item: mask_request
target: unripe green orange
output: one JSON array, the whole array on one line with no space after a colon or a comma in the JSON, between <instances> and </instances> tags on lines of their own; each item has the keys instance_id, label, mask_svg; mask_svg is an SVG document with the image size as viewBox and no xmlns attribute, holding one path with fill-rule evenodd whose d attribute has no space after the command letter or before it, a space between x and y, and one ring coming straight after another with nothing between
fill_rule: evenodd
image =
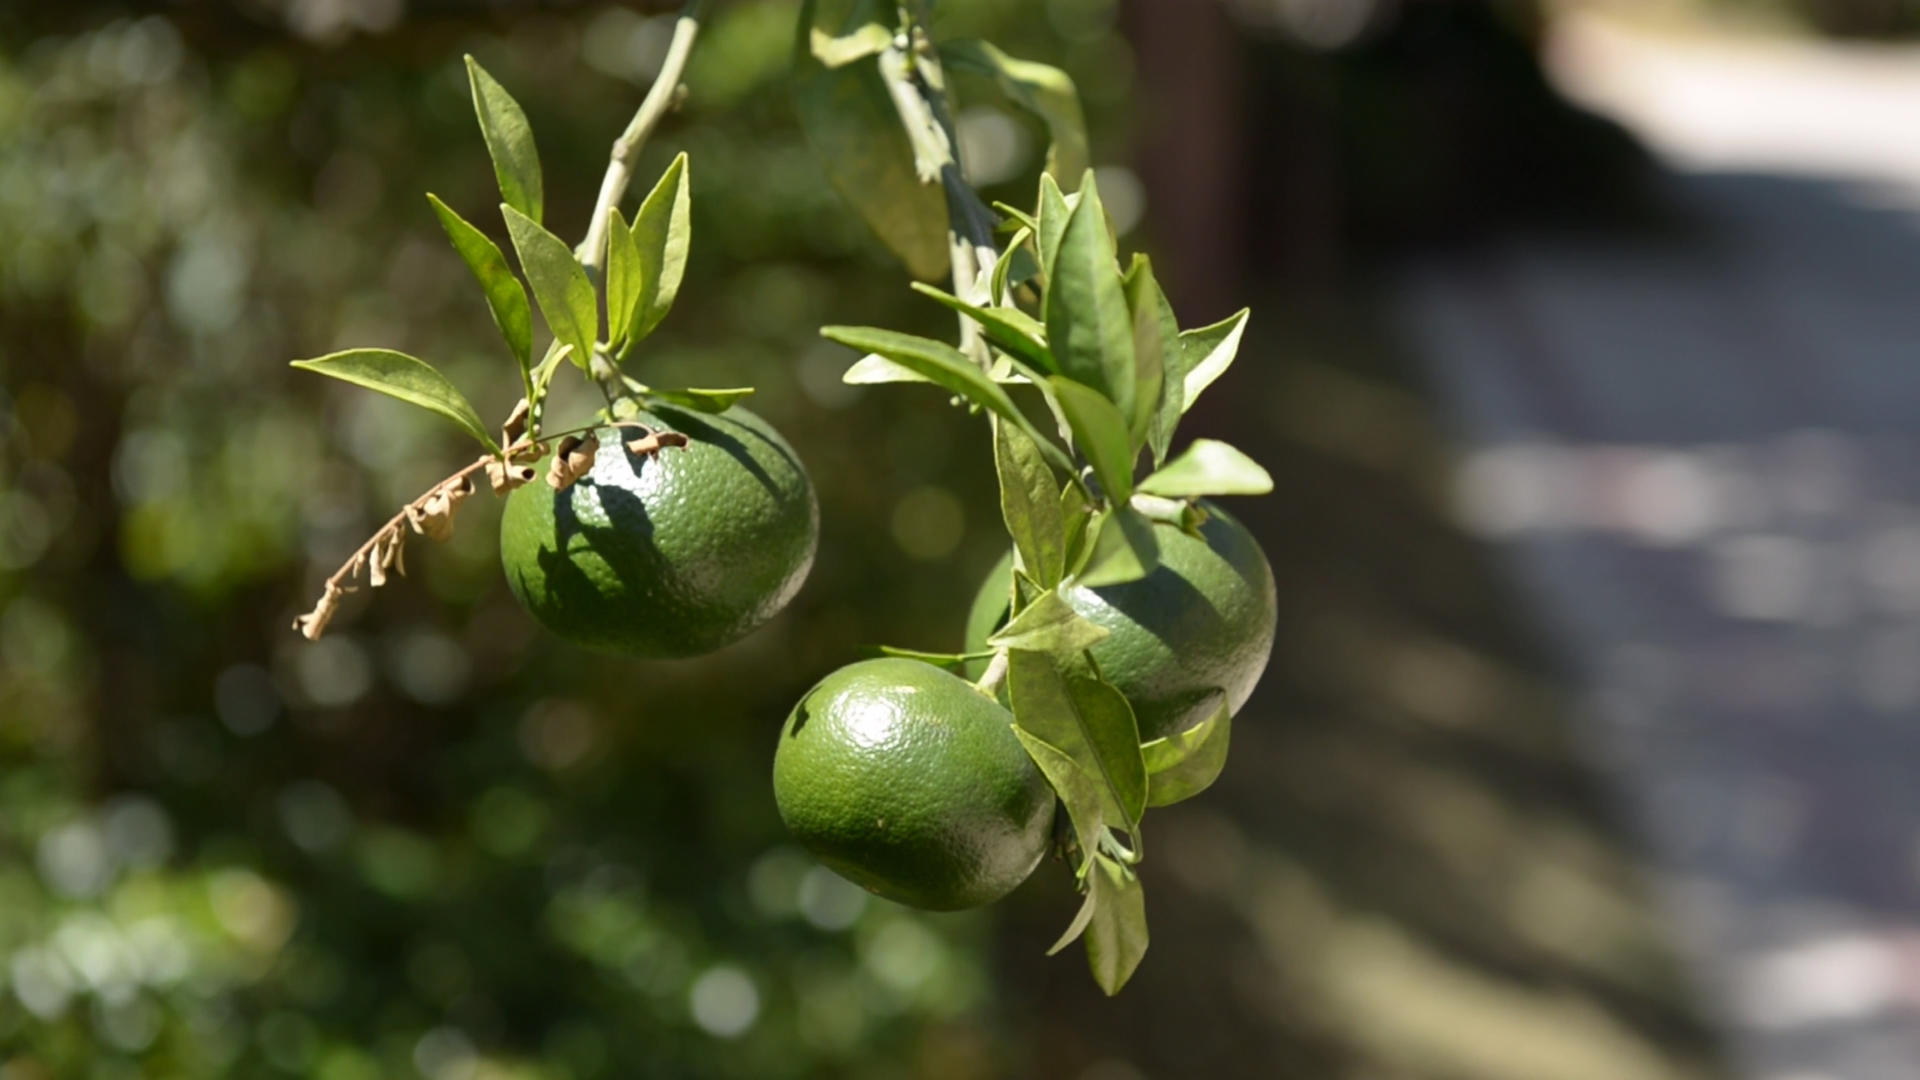
<instances>
[{"instance_id":1,"label":"unripe green orange","mask_svg":"<svg viewBox=\"0 0 1920 1080\"><path fill-rule=\"evenodd\" d=\"M739 405L717 415L661 406L633 417L643 425L688 436L688 445L637 455L624 445L641 434L633 429L602 428L591 472L559 493L538 481L515 490L507 500L501 523L501 555L506 577L517 598L541 623L560 636L589 648L659 658L705 654L741 638L778 613L803 584L817 544L818 512L811 482L793 450L771 426Z\"/></svg>"},{"instance_id":2,"label":"unripe green orange","mask_svg":"<svg viewBox=\"0 0 1920 1080\"><path fill-rule=\"evenodd\" d=\"M1239 522L1211 503L1202 504L1208 515L1195 537L1169 524L1156 523L1154 530L1160 553L1160 567L1139 581L1113 586L1068 589L1066 599L1078 613L1110 632L1090 650L1105 676L1130 699L1143 743L1177 733L1207 719L1213 690L1221 690L1234 713L1244 705L1266 667L1277 627L1277 595L1271 567L1255 539ZM976 595L968 620L966 650L984 651L986 638L1007 619L1012 553L989 573Z\"/></svg>"},{"instance_id":3,"label":"unripe green orange","mask_svg":"<svg viewBox=\"0 0 1920 1080\"><path fill-rule=\"evenodd\" d=\"M1011 713L966 681L939 668L911 659L881 658L846 666L823 679L796 706L783 728L774 761L774 790L779 811L790 832L828 867L880 896L930 910L957 910L996 901L1023 882L1047 850L1056 803L1054 792L1013 733Z\"/></svg>"}]
</instances>

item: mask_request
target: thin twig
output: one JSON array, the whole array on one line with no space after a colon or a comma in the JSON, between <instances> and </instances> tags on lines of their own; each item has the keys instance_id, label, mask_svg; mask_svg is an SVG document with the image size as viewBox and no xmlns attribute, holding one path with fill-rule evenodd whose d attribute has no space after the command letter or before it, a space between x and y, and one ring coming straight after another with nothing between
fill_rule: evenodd
<instances>
[{"instance_id":1,"label":"thin twig","mask_svg":"<svg viewBox=\"0 0 1920 1080\"><path fill-rule=\"evenodd\" d=\"M368 569L370 582L377 588L384 583L388 565L403 569L401 557L407 527L434 538L445 538L455 508L474 491L473 476L494 468L505 469L528 459L536 459L547 451L544 443L529 435L517 439L498 455L485 454L436 483L406 505L360 545L324 583L323 594L312 611L296 619L294 628L313 641L322 636L342 597L356 588L351 582L364 569ZM610 427L642 429L646 436L629 446L641 453L652 453L666 446L686 446L685 436L657 432L639 421L614 421L590 425L547 437L563 438ZM531 468L492 486L498 493L532 480Z\"/></svg>"},{"instance_id":2,"label":"thin twig","mask_svg":"<svg viewBox=\"0 0 1920 1080\"><path fill-rule=\"evenodd\" d=\"M998 256L994 234L995 216L966 179L960 159L957 135L945 91L945 75L936 52L926 38L924 27L928 14L925 3L901 5L909 38L903 46L888 47L879 58L880 70L915 156L917 172L924 183L941 182L948 203L950 261L955 295L978 305L992 302L981 285L991 273ZM983 368L990 367L991 358L978 325L963 314L959 318L961 349Z\"/></svg>"},{"instance_id":3,"label":"thin twig","mask_svg":"<svg viewBox=\"0 0 1920 1080\"><path fill-rule=\"evenodd\" d=\"M645 143L658 123L679 103L683 93L682 77L699 30L704 0L687 0L677 21L662 67L627 128L613 144L611 156L590 221L587 236L575 253L591 275L597 277L605 265L611 212L624 198L631 181L634 166Z\"/></svg>"},{"instance_id":4,"label":"thin twig","mask_svg":"<svg viewBox=\"0 0 1920 1080\"><path fill-rule=\"evenodd\" d=\"M1010 662L1009 653L1003 649L996 652L981 677L975 684L980 691L990 696L996 696L1008 673Z\"/></svg>"}]
</instances>

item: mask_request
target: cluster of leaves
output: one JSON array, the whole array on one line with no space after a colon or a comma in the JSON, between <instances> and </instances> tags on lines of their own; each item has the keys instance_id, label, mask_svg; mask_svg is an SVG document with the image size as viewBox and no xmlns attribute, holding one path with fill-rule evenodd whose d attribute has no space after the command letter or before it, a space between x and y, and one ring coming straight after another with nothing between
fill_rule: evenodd
<instances>
[{"instance_id":1,"label":"cluster of leaves","mask_svg":"<svg viewBox=\"0 0 1920 1080\"><path fill-rule=\"evenodd\" d=\"M1110 224L1091 172L1071 195L1046 174L1035 212L1002 207L1016 232L990 272L992 303L975 305L926 285L915 288L973 321L983 339L986 364L943 342L875 328L826 327L824 336L868 353L847 372L847 382L932 382L990 414L1003 517L1016 555L1010 621L988 642L1002 657L1016 733L1061 797L1073 827L1069 851L1085 902L1054 950L1084 935L1094 977L1109 994L1124 985L1144 953L1148 939L1142 889L1133 867L1142 859L1141 822L1145 809L1186 799L1209 786L1224 764L1230 724L1226 705L1190 730L1142 744L1131 704L1104 676L1089 650L1108 632L1076 612L1065 597L1069 589L1121 584L1144 577L1158 566L1157 521L1193 531L1204 518L1201 496L1263 494L1273 487L1266 471L1228 444L1202 438L1168 461L1179 418L1234 359L1248 317L1245 310L1215 325L1181 330L1144 254L1121 271ZM1058 443L1045 434L1011 396L1010 386L1035 390L1057 426ZM1154 468L1136 483L1136 465L1145 450ZM972 656L929 657L957 663Z\"/></svg>"},{"instance_id":2,"label":"cluster of leaves","mask_svg":"<svg viewBox=\"0 0 1920 1080\"><path fill-rule=\"evenodd\" d=\"M689 164L684 153L674 159L628 223L616 204L608 207L604 252L590 239L577 252L544 225L543 179L534 137L524 111L507 90L470 56L466 58L473 104L497 178L503 221L526 281L517 278L498 244L431 192L426 196L453 246L480 285L499 333L518 367L523 397L495 440L465 395L433 365L415 356L385 348L352 348L292 365L361 386L440 414L474 438L485 451L481 457L408 505L328 580L318 606L294 625L311 639L320 636L351 579L365 567L375 587L385 582L384 570L398 565L403 522L422 535L443 540L460 499L472 491L468 477L484 469L497 495L535 479L528 462L544 457L545 406L553 378L564 360L601 385L608 404L598 421L618 423L617 406L656 401L708 412L722 412L752 389L653 389L621 373L620 366L670 311L684 275L690 240ZM584 469L563 467L584 445L575 438L547 477L557 489L571 483ZM552 337L543 355L535 359L531 308L536 302ZM644 433L639 442L657 450Z\"/></svg>"},{"instance_id":3,"label":"cluster of leaves","mask_svg":"<svg viewBox=\"0 0 1920 1080\"><path fill-rule=\"evenodd\" d=\"M950 218L978 214L981 223L991 219L958 172L957 154L937 98L946 91L946 70L979 75L1015 107L1044 123L1051 141L1045 169L1056 176L1078 177L1090 164L1083 108L1073 80L1058 67L1014 58L986 40L964 39L931 43L924 34L923 0L902 4L889 0L806 0L800 17L793 99L804 129L831 184L918 279L934 282L949 272ZM917 92L916 80L935 94L931 103Z\"/></svg>"},{"instance_id":4,"label":"cluster of leaves","mask_svg":"<svg viewBox=\"0 0 1920 1080\"><path fill-rule=\"evenodd\" d=\"M981 688L996 693L1003 679L1019 738L1059 795L1073 827L1065 846L1085 901L1052 952L1084 936L1094 979L1110 995L1124 986L1144 954L1149 939L1139 878L1144 810L1193 796L1211 784L1224 763L1231 725L1227 703L1193 728L1143 745L1131 703L1103 674L1090 649L1108 634L1070 606L1069 590L1138 581L1159 566L1156 521L1195 531L1206 516L1198 497L1270 492L1269 474L1240 451L1220 442L1201 439L1168 461L1180 417L1234 359L1246 324L1246 309L1214 325L1182 331L1144 253L1120 266L1113 228L1091 171L1079 97L1066 73L974 40L938 45L928 40L926 4L849 0L809 0L802 13L799 112L835 183L919 278L936 278L950 264L954 294L917 281L914 288L961 316L961 346L871 327L826 326L823 336L866 353L844 376L848 383L928 382L990 415L1002 511L1015 556L1009 622L989 640L994 658ZM1013 103L1040 118L1053 139L1035 208L983 207L962 174L946 98L948 66L986 76ZM1009 387L1035 390L1057 428L1058 442L1045 435L1011 395ZM985 657L885 650L951 665ZM1002 245L982 234L982 221L1010 234ZM1135 482L1142 451L1149 452L1153 471Z\"/></svg>"}]
</instances>

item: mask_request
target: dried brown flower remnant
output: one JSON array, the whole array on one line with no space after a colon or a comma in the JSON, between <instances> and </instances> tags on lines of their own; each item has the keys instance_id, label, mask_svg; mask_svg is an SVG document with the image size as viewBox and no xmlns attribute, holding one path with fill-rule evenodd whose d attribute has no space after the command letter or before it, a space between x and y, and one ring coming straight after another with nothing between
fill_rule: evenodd
<instances>
[{"instance_id":1,"label":"dried brown flower remnant","mask_svg":"<svg viewBox=\"0 0 1920 1080\"><path fill-rule=\"evenodd\" d=\"M583 437L570 435L561 439L557 446L547 477L547 482L555 491L564 491L591 471L599 446L597 437L590 433Z\"/></svg>"},{"instance_id":2,"label":"dried brown flower remnant","mask_svg":"<svg viewBox=\"0 0 1920 1080\"><path fill-rule=\"evenodd\" d=\"M656 432L648 430L646 434L626 443L627 450L638 455L649 455L667 447L686 448L690 441L686 435L678 432Z\"/></svg>"},{"instance_id":3,"label":"dried brown flower remnant","mask_svg":"<svg viewBox=\"0 0 1920 1080\"><path fill-rule=\"evenodd\" d=\"M404 549L407 527L434 540L445 540L452 534L454 514L460 504L476 491L473 475L484 472L494 493L501 496L537 478L537 470L529 463L544 455L547 446L526 437L527 411L523 400L503 426L507 449L502 455L484 455L438 483L405 507L376 532L326 581L324 593L313 611L296 619L293 627L311 640L320 638L337 609L341 597L354 590L351 582L364 570L372 587L383 587L394 573L404 574ZM596 436L565 435L559 443L549 482L562 491L590 471L598 446ZM613 428L639 429L645 434L625 444L635 454L652 454L664 447L687 447L688 437L676 432L656 432L634 421L615 421Z\"/></svg>"},{"instance_id":4,"label":"dried brown flower remnant","mask_svg":"<svg viewBox=\"0 0 1920 1080\"><path fill-rule=\"evenodd\" d=\"M404 534L400 529L389 527L376 535L367 566L369 582L375 588L383 587L387 582L389 570L404 575Z\"/></svg>"},{"instance_id":5,"label":"dried brown flower remnant","mask_svg":"<svg viewBox=\"0 0 1920 1080\"><path fill-rule=\"evenodd\" d=\"M292 626L309 640L317 640L323 635L328 624L336 612L341 598L346 590L329 580L322 596L312 611L297 618Z\"/></svg>"},{"instance_id":6,"label":"dried brown flower remnant","mask_svg":"<svg viewBox=\"0 0 1920 1080\"><path fill-rule=\"evenodd\" d=\"M537 470L531 465L489 457L486 462L485 470L490 486L496 496L503 496L515 489L533 481L537 476Z\"/></svg>"},{"instance_id":7,"label":"dried brown flower remnant","mask_svg":"<svg viewBox=\"0 0 1920 1080\"><path fill-rule=\"evenodd\" d=\"M519 448L523 438L526 434L531 410L527 399L523 397L519 400L502 426L501 446L508 448L509 455Z\"/></svg>"},{"instance_id":8,"label":"dried brown flower remnant","mask_svg":"<svg viewBox=\"0 0 1920 1080\"><path fill-rule=\"evenodd\" d=\"M467 471L463 471L434 487L424 498L409 506L405 512L408 522L416 531L436 541L444 541L451 536L453 515L460 504L473 493L474 489Z\"/></svg>"}]
</instances>

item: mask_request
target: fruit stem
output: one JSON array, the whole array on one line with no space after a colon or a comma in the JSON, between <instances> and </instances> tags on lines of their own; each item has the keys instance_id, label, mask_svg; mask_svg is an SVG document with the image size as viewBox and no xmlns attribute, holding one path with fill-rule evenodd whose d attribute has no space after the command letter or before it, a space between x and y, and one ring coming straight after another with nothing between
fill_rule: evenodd
<instances>
[{"instance_id":1,"label":"fruit stem","mask_svg":"<svg viewBox=\"0 0 1920 1080\"><path fill-rule=\"evenodd\" d=\"M605 264L611 213L625 197L638 156L655 127L684 98L685 88L682 79L694 43L698 35L704 0L687 0L678 18L665 59L653 83L626 129L613 143L609 162L590 221L588 235L575 253L591 276L597 280Z\"/></svg>"},{"instance_id":2,"label":"fruit stem","mask_svg":"<svg viewBox=\"0 0 1920 1080\"><path fill-rule=\"evenodd\" d=\"M982 676L975 684L976 689L990 697L996 696L1001 686L1005 682L1009 668L1009 657L1005 649L996 652Z\"/></svg>"}]
</instances>

